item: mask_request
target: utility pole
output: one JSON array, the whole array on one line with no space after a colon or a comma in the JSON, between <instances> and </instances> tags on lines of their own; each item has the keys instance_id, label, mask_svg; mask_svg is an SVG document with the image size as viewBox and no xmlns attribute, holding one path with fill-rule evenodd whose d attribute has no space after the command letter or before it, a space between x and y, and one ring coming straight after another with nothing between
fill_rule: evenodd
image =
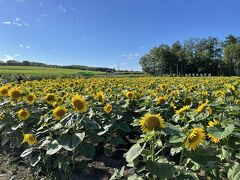
<instances>
[{"instance_id":1,"label":"utility pole","mask_svg":"<svg viewBox=\"0 0 240 180\"><path fill-rule=\"evenodd\" d=\"M120 63L118 63L118 76L120 73Z\"/></svg>"}]
</instances>

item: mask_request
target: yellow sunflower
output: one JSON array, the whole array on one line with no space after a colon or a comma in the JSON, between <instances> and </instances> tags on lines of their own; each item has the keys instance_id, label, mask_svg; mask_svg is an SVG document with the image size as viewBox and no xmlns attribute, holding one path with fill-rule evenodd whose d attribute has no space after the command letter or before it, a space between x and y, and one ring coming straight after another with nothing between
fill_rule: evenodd
<instances>
[{"instance_id":1,"label":"yellow sunflower","mask_svg":"<svg viewBox=\"0 0 240 180\"><path fill-rule=\"evenodd\" d=\"M209 107L206 107L206 110L210 113L208 114L212 115L213 111L211 107L207 106Z\"/></svg>"},{"instance_id":2,"label":"yellow sunflower","mask_svg":"<svg viewBox=\"0 0 240 180\"><path fill-rule=\"evenodd\" d=\"M213 121L209 121L208 124L207 128L208 127L210 127L221 126L219 121L214 119ZM213 143L219 143L220 141L220 139L216 137L215 137L212 135L208 133L207 135Z\"/></svg>"},{"instance_id":3,"label":"yellow sunflower","mask_svg":"<svg viewBox=\"0 0 240 180\"><path fill-rule=\"evenodd\" d=\"M28 110L24 109L20 109L17 113L17 118L22 121L23 120L27 120L29 118L30 114L30 112Z\"/></svg>"},{"instance_id":4,"label":"yellow sunflower","mask_svg":"<svg viewBox=\"0 0 240 180\"><path fill-rule=\"evenodd\" d=\"M235 93L236 89L232 84L225 84L228 89L233 93Z\"/></svg>"},{"instance_id":5,"label":"yellow sunflower","mask_svg":"<svg viewBox=\"0 0 240 180\"><path fill-rule=\"evenodd\" d=\"M215 91L214 94L216 97L220 97L223 98L225 94L223 91L219 90L217 91Z\"/></svg>"},{"instance_id":6,"label":"yellow sunflower","mask_svg":"<svg viewBox=\"0 0 240 180\"><path fill-rule=\"evenodd\" d=\"M200 94L202 94L202 96L208 96L208 91L204 91Z\"/></svg>"},{"instance_id":7,"label":"yellow sunflower","mask_svg":"<svg viewBox=\"0 0 240 180\"><path fill-rule=\"evenodd\" d=\"M206 102L201 104L201 106L200 104L196 110L196 112L200 113L201 112L205 109L206 106L208 106L208 102L209 102L207 98L206 101Z\"/></svg>"},{"instance_id":8,"label":"yellow sunflower","mask_svg":"<svg viewBox=\"0 0 240 180\"><path fill-rule=\"evenodd\" d=\"M166 103L167 99L167 97L163 96L161 96L157 98L157 103L158 105L162 105Z\"/></svg>"},{"instance_id":9,"label":"yellow sunflower","mask_svg":"<svg viewBox=\"0 0 240 180\"><path fill-rule=\"evenodd\" d=\"M160 84L160 88L163 90L165 90L167 87L167 85L165 84Z\"/></svg>"},{"instance_id":10,"label":"yellow sunflower","mask_svg":"<svg viewBox=\"0 0 240 180\"><path fill-rule=\"evenodd\" d=\"M27 143L30 145L35 145L37 142L37 140L33 134L24 134L23 137L23 142L22 143L26 142Z\"/></svg>"},{"instance_id":11,"label":"yellow sunflower","mask_svg":"<svg viewBox=\"0 0 240 180\"><path fill-rule=\"evenodd\" d=\"M95 99L102 103L104 102L105 98L105 97L102 91L101 92L97 92L95 96Z\"/></svg>"},{"instance_id":12,"label":"yellow sunflower","mask_svg":"<svg viewBox=\"0 0 240 180\"><path fill-rule=\"evenodd\" d=\"M0 88L0 96L7 96L8 94L8 87L7 86L3 86L1 87Z\"/></svg>"},{"instance_id":13,"label":"yellow sunflower","mask_svg":"<svg viewBox=\"0 0 240 180\"><path fill-rule=\"evenodd\" d=\"M25 101L29 104L34 104L36 101L36 95L32 93L30 94L29 95L25 97Z\"/></svg>"},{"instance_id":14,"label":"yellow sunflower","mask_svg":"<svg viewBox=\"0 0 240 180\"><path fill-rule=\"evenodd\" d=\"M104 108L103 108L106 113L110 113L112 110L112 105L108 103L108 104L105 105Z\"/></svg>"},{"instance_id":15,"label":"yellow sunflower","mask_svg":"<svg viewBox=\"0 0 240 180\"><path fill-rule=\"evenodd\" d=\"M72 98L72 104L74 108L77 112L86 112L88 109L88 104L85 99L85 98L79 95L74 95Z\"/></svg>"},{"instance_id":16,"label":"yellow sunflower","mask_svg":"<svg viewBox=\"0 0 240 180\"><path fill-rule=\"evenodd\" d=\"M132 99L134 95L135 94L131 91L129 91L125 93L125 95L128 99Z\"/></svg>"},{"instance_id":17,"label":"yellow sunflower","mask_svg":"<svg viewBox=\"0 0 240 180\"><path fill-rule=\"evenodd\" d=\"M187 105L185 106L184 106L178 110L176 110L176 114L180 114L184 112L189 110L190 108L191 107Z\"/></svg>"},{"instance_id":18,"label":"yellow sunflower","mask_svg":"<svg viewBox=\"0 0 240 180\"><path fill-rule=\"evenodd\" d=\"M62 119L62 116L63 118L66 113L66 109L63 107L60 106L56 107L53 111L53 116L54 116L56 120L58 120Z\"/></svg>"},{"instance_id":19,"label":"yellow sunflower","mask_svg":"<svg viewBox=\"0 0 240 180\"><path fill-rule=\"evenodd\" d=\"M195 128L191 129L186 139L185 143L185 147L190 149L192 150L196 150L200 144L202 144L204 141L205 136L205 132L203 128Z\"/></svg>"},{"instance_id":20,"label":"yellow sunflower","mask_svg":"<svg viewBox=\"0 0 240 180\"><path fill-rule=\"evenodd\" d=\"M156 130L160 128L164 128L165 126L163 118L159 115L161 114L152 114L148 113L146 114L141 118L139 122L141 127L141 130L145 133L149 132L153 130Z\"/></svg>"},{"instance_id":21,"label":"yellow sunflower","mask_svg":"<svg viewBox=\"0 0 240 180\"><path fill-rule=\"evenodd\" d=\"M51 104L56 101L56 97L53 93L49 93L45 96L45 100L46 100L48 104Z\"/></svg>"},{"instance_id":22,"label":"yellow sunflower","mask_svg":"<svg viewBox=\"0 0 240 180\"><path fill-rule=\"evenodd\" d=\"M22 93L22 90L19 88L12 88L9 92L9 94L10 98L16 100L20 98Z\"/></svg>"},{"instance_id":23,"label":"yellow sunflower","mask_svg":"<svg viewBox=\"0 0 240 180\"><path fill-rule=\"evenodd\" d=\"M62 97L58 97L57 100L58 104L62 104L64 100L64 98Z\"/></svg>"}]
</instances>

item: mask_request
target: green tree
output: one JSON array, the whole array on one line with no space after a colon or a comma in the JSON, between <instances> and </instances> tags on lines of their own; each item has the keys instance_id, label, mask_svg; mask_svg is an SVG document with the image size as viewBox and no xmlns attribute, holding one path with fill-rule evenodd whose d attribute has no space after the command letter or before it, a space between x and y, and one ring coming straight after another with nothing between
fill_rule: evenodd
<instances>
[{"instance_id":1,"label":"green tree","mask_svg":"<svg viewBox=\"0 0 240 180\"><path fill-rule=\"evenodd\" d=\"M232 43L225 46L224 51L224 60L227 65L228 71L228 75L240 75L240 43Z\"/></svg>"}]
</instances>

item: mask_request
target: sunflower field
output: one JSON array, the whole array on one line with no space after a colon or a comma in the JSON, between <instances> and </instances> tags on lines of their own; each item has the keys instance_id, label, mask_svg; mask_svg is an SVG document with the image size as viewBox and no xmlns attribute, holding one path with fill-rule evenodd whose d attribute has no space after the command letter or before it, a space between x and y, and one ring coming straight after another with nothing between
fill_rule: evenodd
<instances>
[{"instance_id":1,"label":"sunflower field","mask_svg":"<svg viewBox=\"0 0 240 180\"><path fill-rule=\"evenodd\" d=\"M6 83L0 82L0 147L6 151L12 151L26 163L33 174L50 179L71 179L74 171L86 172L90 163L94 161L101 156L112 158L116 157L124 159L124 163L119 167L113 168L110 179L144 180L149 179L153 180L176 179L223 179L240 180L240 77L135 77L131 78L123 77L116 78L100 77L92 77L90 78L62 78L26 81L19 83L12 82Z\"/></svg>"}]
</instances>

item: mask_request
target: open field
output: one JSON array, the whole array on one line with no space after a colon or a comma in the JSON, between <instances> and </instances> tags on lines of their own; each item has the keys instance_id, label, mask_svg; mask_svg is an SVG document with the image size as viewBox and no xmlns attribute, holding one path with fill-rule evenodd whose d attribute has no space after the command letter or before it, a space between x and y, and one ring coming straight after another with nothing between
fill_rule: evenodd
<instances>
[{"instance_id":1,"label":"open field","mask_svg":"<svg viewBox=\"0 0 240 180\"><path fill-rule=\"evenodd\" d=\"M73 69L55 68L42 67L30 66L0 66L0 74L10 73L19 74L24 74L31 75L29 74L39 75L60 75L58 74L64 75L68 75L85 74L103 74L104 72L97 71L79 70Z\"/></svg>"},{"instance_id":2,"label":"open field","mask_svg":"<svg viewBox=\"0 0 240 180\"><path fill-rule=\"evenodd\" d=\"M10 177L13 171L20 174L16 177L32 177L28 172L20 173L21 169L29 167L37 180L43 177L50 179L105 179L142 180L149 179L154 180L161 179L223 179L238 180L240 176L239 172L240 150L240 81L239 77L151 77L131 78L127 77L111 78L77 78L49 79L28 81L17 84L11 82L0 86L0 141L2 154L6 153L22 164L16 169L14 164L9 166L9 170L3 169L3 177ZM10 158L0 154L0 161L7 164Z\"/></svg>"}]
</instances>

